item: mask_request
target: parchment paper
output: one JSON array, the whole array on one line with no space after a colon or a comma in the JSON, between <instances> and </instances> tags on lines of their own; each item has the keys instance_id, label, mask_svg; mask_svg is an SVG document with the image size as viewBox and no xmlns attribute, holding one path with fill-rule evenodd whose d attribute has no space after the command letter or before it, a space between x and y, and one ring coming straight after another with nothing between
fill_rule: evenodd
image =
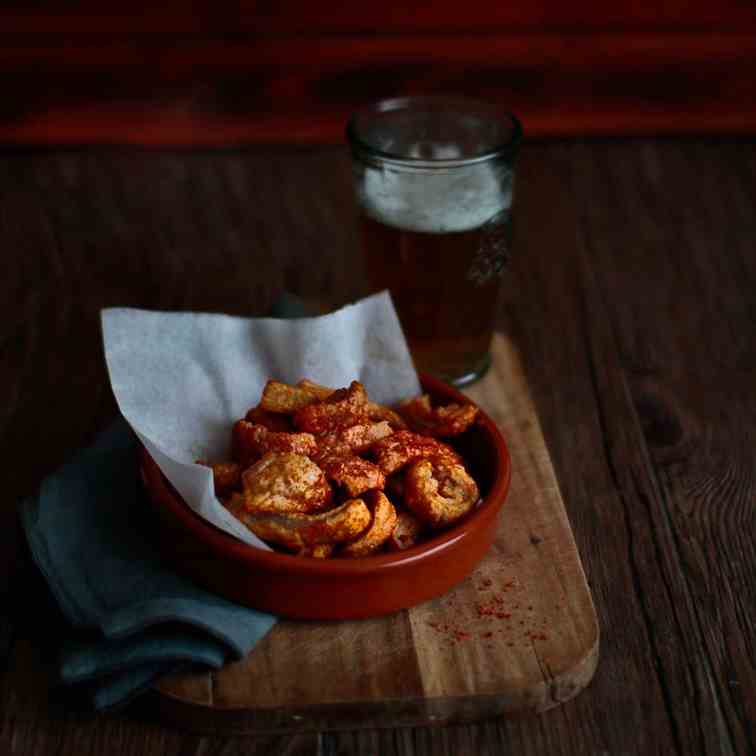
<instances>
[{"instance_id":1,"label":"parchment paper","mask_svg":"<svg viewBox=\"0 0 756 756\"><path fill-rule=\"evenodd\" d=\"M229 460L231 426L259 401L263 386L270 377L293 384L304 377L334 387L348 386L352 380L362 381L372 401L388 404L420 392L419 382L389 294L383 291L325 316L285 320L267 318L251 319L212 314L155 312L128 308L110 308L101 312L105 353L111 384L121 412L168 479L191 508L207 520L246 543L263 548L269 548L223 508L214 495L211 469L195 464L195 460Z\"/></svg>"}]
</instances>

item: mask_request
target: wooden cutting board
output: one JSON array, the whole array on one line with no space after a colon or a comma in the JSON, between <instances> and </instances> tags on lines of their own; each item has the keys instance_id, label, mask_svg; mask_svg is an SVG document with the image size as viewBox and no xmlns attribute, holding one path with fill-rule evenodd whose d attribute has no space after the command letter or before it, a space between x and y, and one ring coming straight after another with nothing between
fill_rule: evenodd
<instances>
[{"instance_id":1,"label":"wooden cutting board","mask_svg":"<svg viewBox=\"0 0 756 756\"><path fill-rule=\"evenodd\" d=\"M597 665L599 633L595 610L548 453L518 355L506 337L496 335L493 347L493 366L484 380L465 392L496 420L510 448L513 470L511 493L501 512L494 545L473 574L445 596L390 616L369 620L327 623L280 621L247 658L220 671L164 677L155 687L155 701L162 715L184 729L241 733L284 730L398 726L470 720L523 712L540 712L570 699L588 684Z\"/></svg>"}]
</instances>

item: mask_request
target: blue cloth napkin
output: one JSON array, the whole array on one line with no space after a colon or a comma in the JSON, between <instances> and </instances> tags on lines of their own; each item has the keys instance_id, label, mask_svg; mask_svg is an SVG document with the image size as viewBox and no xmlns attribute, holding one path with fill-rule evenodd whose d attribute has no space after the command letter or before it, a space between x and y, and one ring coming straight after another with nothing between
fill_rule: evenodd
<instances>
[{"instance_id":1,"label":"blue cloth napkin","mask_svg":"<svg viewBox=\"0 0 756 756\"><path fill-rule=\"evenodd\" d=\"M65 642L59 668L61 682L81 687L94 709L102 710L128 701L163 674L191 662L215 668L246 655L276 622L276 617L234 604L202 589L170 570L150 537L156 526L137 469L137 441L125 421L119 421L72 461L43 482L38 496L21 504L20 515L33 558L48 583L62 611L75 630L94 629L96 633L71 633L85 638Z\"/></svg>"},{"instance_id":2,"label":"blue cloth napkin","mask_svg":"<svg viewBox=\"0 0 756 756\"><path fill-rule=\"evenodd\" d=\"M103 710L130 701L162 675L190 663L216 668L246 655L277 621L274 616L236 605L204 590L171 571L148 535L156 528L137 470L137 441L124 419L117 422L74 460L44 481L37 497L20 505L21 520L33 557L72 628L72 639L64 643L59 669L61 682L81 690L94 709ZM283 291L267 316L279 318L311 317L312 309L298 296Z\"/></svg>"}]
</instances>

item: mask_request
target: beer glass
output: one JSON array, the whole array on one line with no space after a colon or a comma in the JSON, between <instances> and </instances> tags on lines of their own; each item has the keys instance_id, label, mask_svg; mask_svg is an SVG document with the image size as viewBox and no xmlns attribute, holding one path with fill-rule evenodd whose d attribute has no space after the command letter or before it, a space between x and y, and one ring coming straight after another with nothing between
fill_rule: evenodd
<instances>
[{"instance_id":1,"label":"beer glass","mask_svg":"<svg viewBox=\"0 0 756 756\"><path fill-rule=\"evenodd\" d=\"M371 286L375 289L389 288L417 368L463 386L482 376L490 365L490 348L500 279L508 258L515 159L523 132L516 117L491 104L460 98L438 97L411 97L381 101L351 116L346 132L352 155L354 184L361 215L362 242Z\"/></svg>"}]
</instances>

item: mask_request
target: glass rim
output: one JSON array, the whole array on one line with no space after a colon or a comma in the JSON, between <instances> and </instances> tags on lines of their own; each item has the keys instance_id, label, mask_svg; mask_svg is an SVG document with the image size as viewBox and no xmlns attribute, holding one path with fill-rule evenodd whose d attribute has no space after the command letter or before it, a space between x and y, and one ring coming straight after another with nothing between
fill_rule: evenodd
<instances>
[{"instance_id":1,"label":"glass rim","mask_svg":"<svg viewBox=\"0 0 756 756\"><path fill-rule=\"evenodd\" d=\"M353 113L348 120L345 130L346 139L354 151L395 166L426 169L463 167L503 157L514 157L523 135L522 123L514 114L493 103L472 98L435 95L421 95L382 99ZM508 140L481 153L461 158L414 158L383 150L373 146L359 136L358 121L363 118L396 111L408 110L416 105L437 106L442 104L457 106L461 109L488 109L495 118L509 120L512 129Z\"/></svg>"}]
</instances>

